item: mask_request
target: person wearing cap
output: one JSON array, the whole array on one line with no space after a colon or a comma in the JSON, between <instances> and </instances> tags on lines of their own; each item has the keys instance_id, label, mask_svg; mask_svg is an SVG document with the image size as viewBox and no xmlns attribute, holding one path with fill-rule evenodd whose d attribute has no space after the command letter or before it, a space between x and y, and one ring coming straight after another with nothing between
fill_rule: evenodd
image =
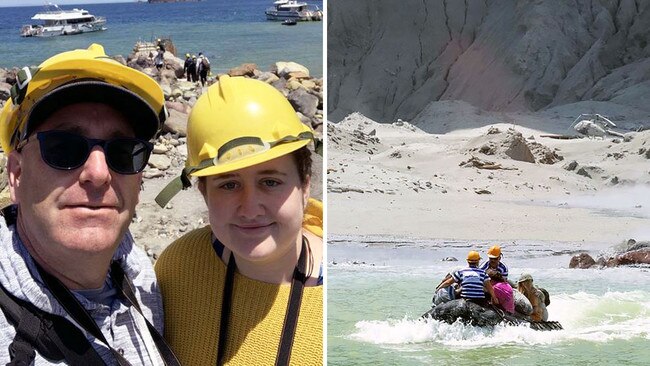
<instances>
[{"instance_id":1,"label":"person wearing cap","mask_svg":"<svg viewBox=\"0 0 650 366\"><path fill-rule=\"evenodd\" d=\"M479 267L485 271L491 268L492 269L497 270L506 282L508 278L508 269L506 265L501 261L502 256L501 249L499 245L494 245L488 249L487 255L488 257L488 261L486 261Z\"/></svg>"},{"instance_id":2,"label":"person wearing cap","mask_svg":"<svg viewBox=\"0 0 650 366\"><path fill-rule=\"evenodd\" d=\"M476 251L469 251L467 258L468 267L453 272L451 277L440 284L435 290L448 287L455 283L459 284L461 288L460 297L468 301L471 301L483 306L488 305L488 300L485 295L486 291L490 296L491 302L495 305L499 303L493 290L490 280L485 271L479 268L480 254Z\"/></svg>"},{"instance_id":3,"label":"person wearing cap","mask_svg":"<svg viewBox=\"0 0 650 366\"><path fill-rule=\"evenodd\" d=\"M0 362L4 364L93 364L146 365L161 364L164 356L167 365L179 364L162 338L163 324L162 303L150 260L142 250L135 246L128 229L138 200L142 173L152 150L151 140L160 130L166 115L162 90L154 80L109 58L101 45L93 44L87 49L60 53L41 63L38 68L24 68L17 74L17 82L0 114L0 143L7 157L8 182L12 204L3 210L0 220L0 342Z\"/></svg>"},{"instance_id":4,"label":"person wearing cap","mask_svg":"<svg viewBox=\"0 0 650 366\"><path fill-rule=\"evenodd\" d=\"M533 310L530 316L533 321L548 321L548 312L546 308L546 295L538 288L533 283L533 276L527 273L523 273L517 281L517 290L527 298L532 306Z\"/></svg>"},{"instance_id":5,"label":"person wearing cap","mask_svg":"<svg viewBox=\"0 0 650 366\"><path fill-rule=\"evenodd\" d=\"M308 145L313 139L312 129L301 122L288 100L277 89L259 80L223 75L196 101L188 120L187 138L188 156L182 175L161 192L156 200L163 208L180 187L188 187L193 179L198 179L198 188L207 204L210 225L190 232L170 245L160 256L155 267L163 297L165 312L165 336L184 365L319 365L323 364L322 204L310 198L311 154Z\"/></svg>"}]
</instances>

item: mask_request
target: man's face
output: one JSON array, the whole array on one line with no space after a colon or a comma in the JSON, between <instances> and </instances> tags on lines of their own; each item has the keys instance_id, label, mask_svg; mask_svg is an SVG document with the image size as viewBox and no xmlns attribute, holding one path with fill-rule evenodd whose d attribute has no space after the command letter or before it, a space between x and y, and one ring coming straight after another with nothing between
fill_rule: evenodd
<instances>
[{"instance_id":1,"label":"man's face","mask_svg":"<svg viewBox=\"0 0 650 366\"><path fill-rule=\"evenodd\" d=\"M497 265L498 267L500 261L500 257L495 257L497 258L489 258L489 266L492 268L497 268Z\"/></svg>"},{"instance_id":2,"label":"man's face","mask_svg":"<svg viewBox=\"0 0 650 366\"><path fill-rule=\"evenodd\" d=\"M130 125L121 113L109 106L99 103L78 103L60 109L47 118L30 137L28 142L20 152L13 151L9 157L10 190L13 201L19 205L19 219L32 246L38 245L40 250L52 255L75 252L83 252L90 254L101 252L113 252L121 240L132 218L138 199L142 174L124 175L112 171L107 165L103 149L99 146L94 146L87 160L81 167L71 170L58 170L49 166L42 160L36 132L54 130L61 130L96 139L109 139L117 137L135 137Z\"/></svg>"}]
</instances>

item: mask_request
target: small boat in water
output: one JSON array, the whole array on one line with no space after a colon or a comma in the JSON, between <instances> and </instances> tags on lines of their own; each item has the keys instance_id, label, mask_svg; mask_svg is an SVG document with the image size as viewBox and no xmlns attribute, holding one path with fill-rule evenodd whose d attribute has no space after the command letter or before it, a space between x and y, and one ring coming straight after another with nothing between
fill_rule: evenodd
<instances>
[{"instance_id":1,"label":"small boat in water","mask_svg":"<svg viewBox=\"0 0 650 366\"><path fill-rule=\"evenodd\" d=\"M21 29L21 36L26 37L46 37L64 35L68 35L105 30L106 19L103 17L97 17L82 9L63 10L55 4L50 3L45 6L45 10L34 15L31 19L42 21L42 24L24 25Z\"/></svg>"},{"instance_id":2,"label":"small boat in water","mask_svg":"<svg viewBox=\"0 0 650 366\"><path fill-rule=\"evenodd\" d=\"M563 330L562 325L556 321L533 321L530 317L516 312L512 314L507 313L495 306L482 306L472 302L461 299L454 299L433 307L421 316L422 319L433 319L443 321L451 324L457 321L461 321L462 323L480 327L494 326L500 323L514 325L528 325L531 329L543 331L556 330Z\"/></svg>"},{"instance_id":3,"label":"small boat in water","mask_svg":"<svg viewBox=\"0 0 650 366\"><path fill-rule=\"evenodd\" d=\"M274 6L267 9L265 13L268 20L285 21L283 20L306 21L315 20L317 21L322 20L323 14L321 10L317 6L294 0L278 0L273 3Z\"/></svg>"},{"instance_id":4,"label":"small boat in water","mask_svg":"<svg viewBox=\"0 0 650 366\"><path fill-rule=\"evenodd\" d=\"M289 26L296 25L297 23L297 21L293 19L286 19L280 24Z\"/></svg>"}]
</instances>

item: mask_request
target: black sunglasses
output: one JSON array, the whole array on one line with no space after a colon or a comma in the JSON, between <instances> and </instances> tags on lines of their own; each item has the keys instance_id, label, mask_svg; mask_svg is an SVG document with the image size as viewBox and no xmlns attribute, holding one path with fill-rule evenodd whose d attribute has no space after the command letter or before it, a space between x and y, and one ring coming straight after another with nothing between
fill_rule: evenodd
<instances>
[{"instance_id":1,"label":"black sunglasses","mask_svg":"<svg viewBox=\"0 0 650 366\"><path fill-rule=\"evenodd\" d=\"M87 160L93 147L98 145L103 148L107 164L110 169L120 174L135 174L141 172L145 168L153 148L152 143L138 138L116 138L107 140L86 138L80 135L64 131L52 130L53 131L38 132L36 136L40 144L41 157L46 164L55 169L64 170L71 170L81 167ZM19 148L26 144L28 140L24 140L19 146Z\"/></svg>"}]
</instances>

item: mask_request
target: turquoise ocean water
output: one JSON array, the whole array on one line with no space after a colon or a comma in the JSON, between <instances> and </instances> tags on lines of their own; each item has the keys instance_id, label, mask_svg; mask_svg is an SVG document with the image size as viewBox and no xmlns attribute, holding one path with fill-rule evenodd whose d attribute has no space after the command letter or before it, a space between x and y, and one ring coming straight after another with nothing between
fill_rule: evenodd
<instances>
[{"instance_id":1,"label":"turquoise ocean water","mask_svg":"<svg viewBox=\"0 0 650 366\"><path fill-rule=\"evenodd\" d=\"M277 22L267 21L263 11L272 4L272 0L206 0L199 2L150 4L146 3L125 3L64 5L62 9L83 8L95 15L107 17L107 31L77 35L45 38L24 38L19 36L20 26L33 22L29 19L43 7L0 7L0 67L36 65L48 57L60 52L77 48L85 48L92 43L101 43L110 55L120 54L127 57L137 40L151 41L162 36L171 37L180 54L202 52L210 58L213 72L224 72L231 68L247 62L256 63L261 70L269 70L271 64L277 61L294 61L306 66L313 76L322 76L323 44L323 22L302 22L295 26L284 26ZM308 2L323 8L322 0Z\"/></svg>"},{"instance_id":2,"label":"turquoise ocean water","mask_svg":"<svg viewBox=\"0 0 650 366\"><path fill-rule=\"evenodd\" d=\"M515 279L523 272L532 273L536 283L550 291L549 319L560 321L564 327L562 331L538 332L525 327L503 326L487 329L435 321L419 321L418 317L429 309L433 290L448 271L464 263L463 259L470 248L478 248L483 254L492 243L477 243L396 237L330 236L328 244L328 365L602 365L647 365L650 355L650 268L568 269L568 263L574 250L586 250L595 257L598 253L611 250L611 244L557 243L522 241L503 243L505 263L509 266L510 276ZM441 259L451 256L459 258L460 262L446 262Z\"/></svg>"}]
</instances>

